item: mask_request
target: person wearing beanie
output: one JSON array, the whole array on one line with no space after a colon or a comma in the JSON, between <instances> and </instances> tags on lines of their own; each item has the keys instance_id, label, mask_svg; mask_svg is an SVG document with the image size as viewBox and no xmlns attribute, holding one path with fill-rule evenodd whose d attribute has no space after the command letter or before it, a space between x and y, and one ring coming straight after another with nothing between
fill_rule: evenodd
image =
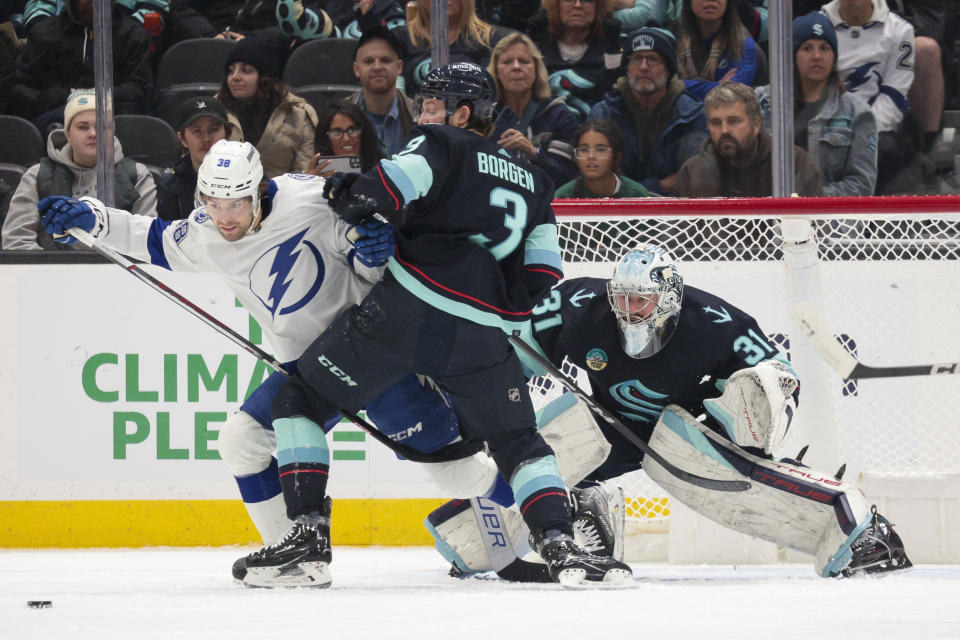
<instances>
[{"instance_id":1,"label":"person wearing beanie","mask_svg":"<svg viewBox=\"0 0 960 640\"><path fill-rule=\"evenodd\" d=\"M677 26L677 49L678 71L691 93L701 99L722 80L730 80L752 86L758 69L756 42L748 33L740 19L737 9L738 0L684 0Z\"/></svg>"},{"instance_id":2,"label":"person wearing beanie","mask_svg":"<svg viewBox=\"0 0 960 640\"><path fill-rule=\"evenodd\" d=\"M877 176L877 147L878 141L876 120L867 103L854 94L846 91L837 69L838 42L835 30L827 16L818 12L812 12L793 20L794 72L794 125L795 143L806 150L820 171L823 196L865 196L874 194ZM765 127L769 132L772 109L769 86L756 89L764 116Z\"/></svg>"},{"instance_id":3,"label":"person wearing beanie","mask_svg":"<svg viewBox=\"0 0 960 640\"><path fill-rule=\"evenodd\" d=\"M658 28L644 27L629 34L623 42L625 75L618 79L613 90L591 109L588 121L609 119L616 123L624 134L625 146L622 174L641 183L651 192L666 195L674 194L676 175L684 161L698 153L701 145L708 137L702 102L690 93L677 74L678 67L674 36L669 32Z\"/></svg>"},{"instance_id":4,"label":"person wearing beanie","mask_svg":"<svg viewBox=\"0 0 960 640\"><path fill-rule=\"evenodd\" d=\"M74 246L57 243L41 228L37 203L44 197L55 195L69 195L77 198L97 195L97 156L96 103L94 90L80 90L71 94L61 113L65 128L52 131L47 139L47 155L25 172L10 202L9 209L0 234L3 250L17 250L65 249ZM114 137L115 187L115 203L134 213L156 217L156 190L154 181L146 166L124 157L120 142Z\"/></svg>"},{"instance_id":5,"label":"person wearing beanie","mask_svg":"<svg viewBox=\"0 0 960 640\"><path fill-rule=\"evenodd\" d=\"M184 150L184 155L173 167L167 170L157 184L158 217L165 220L185 219L195 208L195 193L197 181L197 171L204 158L214 143L226 138L231 127L226 111L222 104L214 98L203 96L196 96L187 99L180 105L177 123L177 136Z\"/></svg>"},{"instance_id":6,"label":"person wearing beanie","mask_svg":"<svg viewBox=\"0 0 960 640\"><path fill-rule=\"evenodd\" d=\"M280 81L288 48L288 40L283 37L274 37L260 34L241 39L228 56L225 66L225 75L216 97L226 109L229 123L233 126L228 139L247 141L253 144L261 154L265 181L286 173L305 173L314 154L314 139L318 118L315 109L303 99L292 93L289 87Z\"/></svg>"}]
</instances>

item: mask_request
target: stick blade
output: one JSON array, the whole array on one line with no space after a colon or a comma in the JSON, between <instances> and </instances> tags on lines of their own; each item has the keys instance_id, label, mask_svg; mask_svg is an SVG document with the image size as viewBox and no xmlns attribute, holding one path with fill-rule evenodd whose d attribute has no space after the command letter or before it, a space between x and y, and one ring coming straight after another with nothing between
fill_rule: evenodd
<instances>
[{"instance_id":1,"label":"stick blade","mask_svg":"<svg viewBox=\"0 0 960 640\"><path fill-rule=\"evenodd\" d=\"M794 306L792 314L795 321L805 336L813 345L824 360L845 379L851 378L854 370L858 364L857 360L838 342L817 311L808 302L800 302Z\"/></svg>"}]
</instances>

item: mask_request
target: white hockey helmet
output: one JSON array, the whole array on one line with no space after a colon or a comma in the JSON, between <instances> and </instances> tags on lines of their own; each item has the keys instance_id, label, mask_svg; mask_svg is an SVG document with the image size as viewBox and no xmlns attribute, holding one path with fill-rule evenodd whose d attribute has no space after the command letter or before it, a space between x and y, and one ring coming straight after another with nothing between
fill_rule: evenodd
<instances>
[{"instance_id":1,"label":"white hockey helmet","mask_svg":"<svg viewBox=\"0 0 960 640\"><path fill-rule=\"evenodd\" d=\"M259 215L259 186L263 176L263 169L257 149L248 142L219 140L210 149L204 158L197 172L196 206L203 206L202 196L230 199L251 197L253 203L254 219Z\"/></svg>"},{"instance_id":2,"label":"white hockey helmet","mask_svg":"<svg viewBox=\"0 0 960 640\"><path fill-rule=\"evenodd\" d=\"M660 351L671 338L677 326L683 293L683 281L671 257L664 248L653 244L642 244L635 249L628 251L619 261L607 286L609 302L617 319L624 351L631 357L639 359L649 357Z\"/></svg>"}]
</instances>

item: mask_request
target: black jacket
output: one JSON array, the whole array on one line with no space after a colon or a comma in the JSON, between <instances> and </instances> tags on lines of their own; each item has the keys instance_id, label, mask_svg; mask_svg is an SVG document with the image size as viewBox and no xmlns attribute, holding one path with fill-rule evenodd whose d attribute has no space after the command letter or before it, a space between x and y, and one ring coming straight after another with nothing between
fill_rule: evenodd
<instances>
[{"instance_id":1,"label":"black jacket","mask_svg":"<svg viewBox=\"0 0 960 640\"><path fill-rule=\"evenodd\" d=\"M170 172L166 172L158 182L157 187L157 210L158 218L171 221L187 218L194 208L194 197L197 181L197 174L194 170L189 155L185 155L175 164Z\"/></svg>"},{"instance_id":2,"label":"black jacket","mask_svg":"<svg viewBox=\"0 0 960 640\"><path fill-rule=\"evenodd\" d=\"M94 53L92 28L75 20L68 10L61 14L41 21L31 29L27 43L19 56L13 85L10 92L10 110L17 115L32 119L50 110L63 107L72 88L88 88L94 86ZM149 35L141 24L128 17L124 12L116 8L113 13L113 88L115 113L146 113L153 81Z\"/></svg>"}]
</instances>

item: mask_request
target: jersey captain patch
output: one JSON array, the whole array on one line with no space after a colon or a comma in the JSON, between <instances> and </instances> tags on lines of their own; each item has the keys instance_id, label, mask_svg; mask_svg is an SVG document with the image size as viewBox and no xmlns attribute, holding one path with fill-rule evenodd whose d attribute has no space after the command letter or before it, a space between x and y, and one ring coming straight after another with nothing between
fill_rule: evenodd
<instances>
[{"instance_id":1,"label":"jersey captain patch","mask_svg":"<svg viewBox=\"0 0 960 640\"><path fill-rule=\"evenodd\" d=\"M292 313L308 304L319 291L322 285L325 273L324 263L319 249L312 243L303 239L309 229L304 229L288 239L272 247L258 258L249 272L250 290L270 312L273 317ZM294 278L291 275L294 265L301 261L309 261L308 265L298 264L298 272L305 274Z\"/></svg>"}]
</instances>

